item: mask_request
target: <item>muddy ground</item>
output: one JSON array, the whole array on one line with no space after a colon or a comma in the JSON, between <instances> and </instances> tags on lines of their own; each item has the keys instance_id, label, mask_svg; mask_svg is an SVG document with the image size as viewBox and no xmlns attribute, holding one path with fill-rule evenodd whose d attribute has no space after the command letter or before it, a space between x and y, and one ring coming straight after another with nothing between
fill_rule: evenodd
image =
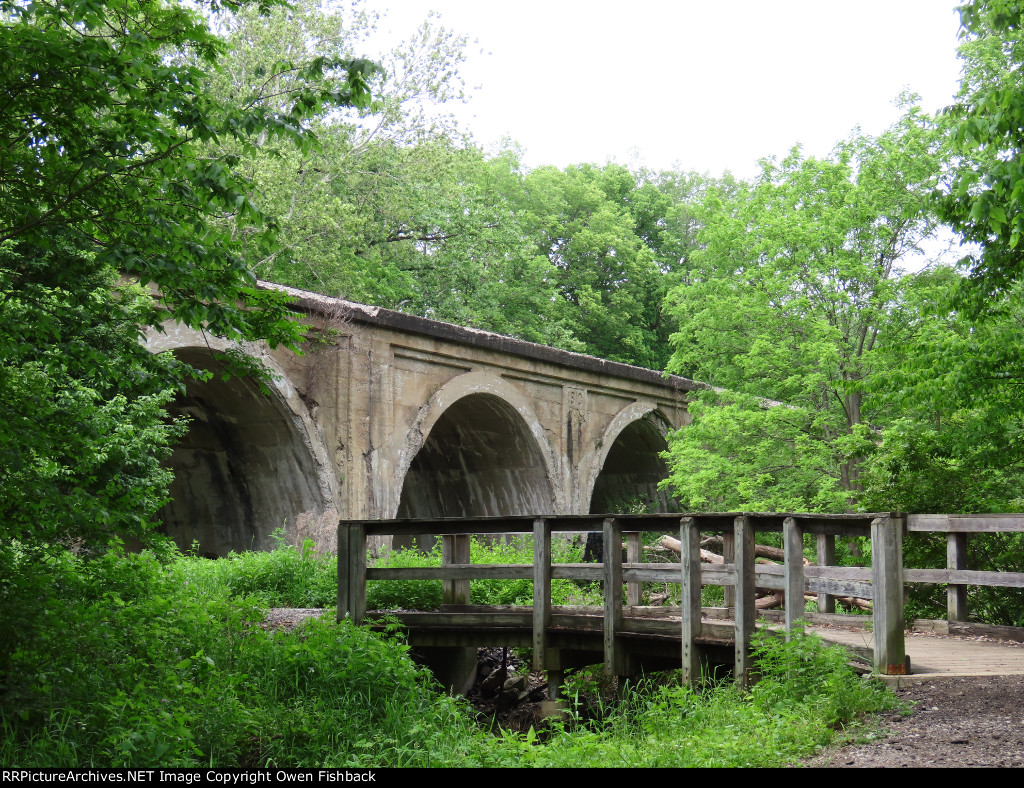
<instances>
[{"instance_id":1,"label":"muddy ground","mask_svg":"<svg viewBox=\"0 0 1024 788\"><path fill-rule=\"evenodd\" d=\"M885 712L870 724L862 741L826 750L802 765L810 767L854 768L867 767L900 768L917 767L1024 767L1024 676L934 679L897 690L896 695L907 704L908 712Z\"/></svg>"}]
</instances>

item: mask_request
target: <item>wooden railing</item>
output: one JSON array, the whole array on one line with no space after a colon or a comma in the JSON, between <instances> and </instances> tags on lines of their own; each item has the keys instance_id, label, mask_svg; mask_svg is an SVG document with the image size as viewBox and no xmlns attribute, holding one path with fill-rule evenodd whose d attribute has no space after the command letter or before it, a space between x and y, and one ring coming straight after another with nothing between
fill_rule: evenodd
<instances>
[{"instance_id":1,"label":"wooden railing","mask_svg":"<svg viewBox=\"0 0 1024 788\"><path fill-rule=\"evenodd\" d=\"M945 533L947 538L947 568L940 569L904 568L904 582L915 582L947 584L947 617L949 622L963 622L968 620L967 588L971 585L1024 588L1024 572L973 571L965 569L966 563L968 539L971 534L1024 532L1024 514L921 514L906 516L907 532L936 532Z\"/></svg>"},{"instance_id":2,"label":"wooden railing","mask_svg":"<svg viewBox=\"0 0 1024 788\"><path fill-rule=\"evenodd\" d=\"M829 596L857 596L873 600L875 669L882 673L906 673L902 589L903 577L901 544L904 520L892 513L837 515L731 513L727 514L515 517L441 520L343 521L338 528L338 615L361 623L366 617L366 582L387 579L432 579L444 582L442 612L400 615L408 625L463 630L467 628L528 628L537 671L559 662L550 645L553 633L599 626L603 636L603 661L607 672L618 675L628 672L629 637L647 634L676 636L685 680L699 676L701 647L725 631L734 644L736 679L745 684L750 672L748 648L756 617L755 588L783 589L795 603L787 606L787 628L803 615L805 590L817 592L826 605ZM367 568L367 537L412 535L432 532L442 538L443 566L410 568ZM469 561L469 539L472 534L520 534L533 536L533 565L494 564L477 566ZM836 536L868 536L872 546L872 569L803 565L803 534L816 534L820 552L826 557ZM532 578L534 605L526 610L491 607L481 610L470 607L469 580ZM598 564L551 564L551 539L556 532L602 531L605 561ZM555 579L603 581L604 607L566 609L551 605L551 581ZM639 538L642 532L677 533L682 545L680 564L642 563ZM681 606L668 609L672 620L640 607L640 583L679 583ZM701 585L723 585L733 613L731 623L704 621L701 608ZM786 559L782 566L754 564L755 533L768 531L783 533ZM700 564L700 534L722 533L726 563L716 565ZM623 562L621 547L624 537L628 548Z\"/></svg>"}]
</instances>

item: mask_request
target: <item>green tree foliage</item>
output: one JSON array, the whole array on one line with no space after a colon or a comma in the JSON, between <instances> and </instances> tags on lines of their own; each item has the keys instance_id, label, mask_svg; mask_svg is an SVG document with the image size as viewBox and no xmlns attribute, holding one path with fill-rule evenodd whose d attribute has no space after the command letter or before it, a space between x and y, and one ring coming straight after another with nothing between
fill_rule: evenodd
<instances>
[{"instance_id":1,"label":"green tree foliage","mask_svg":"<svg viewBox=\"0 0 1024 788\"><path fill-rule=\"evenodd\" d=\"M1024 91L1019 77L1024 55L1024 5L1018 0L972 0L959 8L966 40L959 51L966 67L956 102L942 113L956 157L954 165L944 180L938 201L940 217L967 241L977 244L981 252L965 257L974 286L966 291L960 305L977 314L986 310L989 302L1000 298L1024 273L1024 248L1019 245L1024 228Z\"/></svg>"},{"instance_id":2,"label":"green tree foliage","mask_svg":"<svg viewBox=\"0 0 1024 788\"><path fill-rule=\"evenodd\" d=\"M538 252L550 261L559 293L558 315L590 354L651 368L662 368L665 358L664 347L659 354L658 332L664 291L658 265L641 232L655 230L658 210L649 211L651 192L640 192L635 178L625 167L580 165L560 170L546 166L529 173L525 178L527 230Z\"/></svg>"},{"instance_id":3,"label":"green tree foliage","mask_svg":"<svg viewBox=\"0 0 1024 788\"><path fill-rule=\"evenodd\" d=\"M669 308L679 322L669 369L722 388L704 393L692 410L693 424L679 431L671 442L672 486L686 509L842 511L853 504L862 458L877 442L871 423L880 416L870 396L870 381L879 371L879 350L902 340L907 322L899 265L931 230L922 210L938 167L934 135L912 111L900 123L876 139L859 134L840 144L828 159L805 158L797 148L784 161L765 160L760 178L730 198L713 191L706 203L699 249L693 252L685 283L670 293Z\"/></svg>"},{"instance_id":4,"label":"green tree foliage","mask_svg":"<svg viewBox=\"0 0 1024 788\"><path fill-rule=\"evenodd\" d=\"M1017 287L1009 294L998 311L973 320L949 306L963 278L952 268L937 268L908 277L904 290L907 313L912 316L905 341L885 348L885 375L877 377L873 385L876 396L885 400L891 417L886 422L884 436L866 468L864 502L867 507L919 512L977 512L1020 511L1024 506L1024 440L1024 396L1019 348L1024 339L1024 305Z\"/></svg>"},{"instance_id":5,"label":"green tree foliage","mask_svg":"<svg viewBox=\"0 0 1024 788\"><path fill-rule=\"evenodd\" d=\"M183 370L168 359L151 358L137 345L142 330L170 318L230 339L257 339L293 345L300 335L281 296L259 290L240 250L241 241L272 248L274 227L251 199L248 181L237 172L238 157L210 155L211 145L228 138L247 151L268 139L283 139L307 148L314 142L305 119L327 109L367 103L367 80L378 68L367 61L317 57L276 64L296 80L285 104L271 105L256 93L217 99L206 88L225 47L195 5L153 0L108 5L87 0L24 3L2 0L0 35L0 279L0 520L5 538L22 538L33 544L103 543L112 535L144 535L165 495L166 473L158 467L179 427L165 423L163 407ZM202 8L227 13L246 4L211 2Z\"/></svg>"}]
</instances>

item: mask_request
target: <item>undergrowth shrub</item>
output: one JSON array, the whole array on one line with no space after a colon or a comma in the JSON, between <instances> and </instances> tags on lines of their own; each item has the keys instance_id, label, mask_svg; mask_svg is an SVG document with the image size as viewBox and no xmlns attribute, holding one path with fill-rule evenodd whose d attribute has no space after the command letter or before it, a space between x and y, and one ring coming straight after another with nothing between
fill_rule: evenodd
<instances>
[{"instance_id":1,"label":"undergrowth shrub","mask_svg":"<svg viewBox=\"0 0 1024 788\"><path fill-rule=\"evenodd\" d=\"M312 540L305 540L300 548L285 544L283 531L274 534L277 547L272 551L231 553L226 557L212 561L200 558L184 558L179 562L178 571L198 582L203 582L202 577L224 585L232 596L251 599L255 602L270 607L322 608L335 606L337 601L337 557L318 553Z\"/></svg>"},{"instance_id":2,"label":"undergrowth shrub","mask_svg":"<svg viewBox=\"0 0 1024 788\"><path fill-rule=\"evenodd\" d=\"M267 586L243 586L237 577L278 577L296 570L239 573L239 567L296 563L330 563L294 550L283 558L268 553L229 562L178 556L166 562L149 553L127 555L117 551L87 559L64 553L44 558L9 545L0 549L0 563L9 573L0 578L0 632L18 634L0 643L0 762L8 767L509 766L772 766L809 754L861 711L887 703L884 693L854 677L839 654L806 637L786 641L760 635L754 645L761 682L747 695L726 682L696 690L671 682L638 682L584 725L581 716L555 723L542 735L493 735L478 728L465 703L442 693L429 673L412 663L396 623L384 637L327 615L289 631L267 631L261 624Z\"/></svg>"},{"instance_id":3,"label":"undergrowth shrub","mask_svg":"<svg viewBox=\"0 0 1024 788\"><path fill-rule=\"evenodd\" d=\"M66 554L42 567L6 555L7 565L19 570L21 579L4 585L5 603L28 602L19 591L41 598L42 621L0 653L0 763L10 767L141 766L425 766L462 762L485 765L490 757L479 732L460 702L439 692L430 674L409 661L406 644L396 637L381 637L347 622L316 619L291 632L270 632L259 626L264 614L257 597L241 597L225 583L221 562L181 557L166 566L149 554L127 555L114 552L91 562ZM12 624L6 603L0 619L8 632Z\"/></svg>"}]
</instances>

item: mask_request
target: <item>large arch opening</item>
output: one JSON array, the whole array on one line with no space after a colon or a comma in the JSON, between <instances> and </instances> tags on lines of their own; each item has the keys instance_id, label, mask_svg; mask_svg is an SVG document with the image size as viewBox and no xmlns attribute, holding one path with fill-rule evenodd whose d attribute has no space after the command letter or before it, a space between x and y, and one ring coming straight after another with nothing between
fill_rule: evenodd
<instances>
[{"instance_id":1,"label":"large arch opening","mask_svg":"<svg viewBox=\"0 0 1024 788\"><path fill-rule=\"evenodd\" d=\"M592 514L664 512L672 511L677 507L666 491L658 489L659 483L669 475L667 465L660 454L668 449L665 433L651 413L629 424L618 435L608 452L594 485L589 510Z\"/></svg>"},{"instance_id":2,"label":"large arch opening","mask_svg":"<svg viewBox=\"0 0 1024 788\"><path fill-rule=\"evenodd\" d=\"M276 529L293 527L299 513L321 514L326 507L317 480L316 465L288 407L276 392L264 393L253 379L240 376L223 380L222 371L208 350L188 349L175 352L182 361L214 372L209 381L189 380L185 392L167 407L171 414L190 418L189 430L168 461L176 477L170 488L172 500L160 513L165 530L183 550L197 542L200 554L223 556L232 551L271 549L274 545L272 535Z\"/></svg>"},{"instance_id":3,"label":"large arch opening","mask_svg":"<svg viewBox=\"0 0 1024 788\"><path fill-rule=\"evenodd\" d=\"M397 512L398 518L466 517L550 513L554 511L552 487L545 470L546 465L536 439L518 411L497 395L471 394L456 401L439 417L412 461L405 476Z\"/></svg>"}]
</instances>

